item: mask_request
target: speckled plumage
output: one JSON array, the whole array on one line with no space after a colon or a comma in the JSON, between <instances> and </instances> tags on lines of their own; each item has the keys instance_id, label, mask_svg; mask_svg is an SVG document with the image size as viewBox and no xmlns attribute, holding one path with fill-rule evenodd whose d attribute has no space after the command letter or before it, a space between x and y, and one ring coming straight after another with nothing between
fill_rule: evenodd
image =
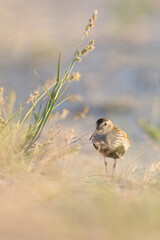
<instances>
[{"instance_id":1,"label":"speckled plumage","mask_svg":"<svg viewBox=\"0 0 160 240\"><path fill-rule=\"evenodd\" d=\"M128 136L127 135L127 134L115 125L108 119L104 118L101 118L97 120L96 125L96 129L92 136L91 135L92 142L94 146L100 154L101 154L106 158L111 158L115 159L115 166L116 164L116 159L121 158L128 149L130 145Z\"/></svg>"}]
</instances>

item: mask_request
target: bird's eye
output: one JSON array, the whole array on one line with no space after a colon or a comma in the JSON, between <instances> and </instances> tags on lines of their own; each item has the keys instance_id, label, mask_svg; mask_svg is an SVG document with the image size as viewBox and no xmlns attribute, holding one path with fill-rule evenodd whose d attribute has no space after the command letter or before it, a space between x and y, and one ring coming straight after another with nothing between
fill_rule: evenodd
<instances>
[{"instance_id":1,"label":"bird's eye","mask_svg":"<svg viewBox=\"0 0 160 240\"><path fill-rule=\"evenodd\" d=\"M108 123L104 123L105 127L107 124Z\"/></svg>"}]
</instances>

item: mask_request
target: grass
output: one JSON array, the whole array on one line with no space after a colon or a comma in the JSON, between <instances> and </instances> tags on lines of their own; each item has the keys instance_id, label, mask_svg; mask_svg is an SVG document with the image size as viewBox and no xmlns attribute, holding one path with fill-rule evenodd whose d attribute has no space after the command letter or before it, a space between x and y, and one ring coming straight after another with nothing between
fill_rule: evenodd
<instances>
[{"instance_id":1,"label":"grass","mask_svg":"<svg viewBox=\"0 0 160 240\"><path fill-rule=\"evenodd\" d=\"M149 15L152 16L155 11L156 13L156 8L155 3L151 2L148 0L135 0L128 4L128 0L119 0L115 3L112 3L116 19L121 23L126 24L129 22L134 22L135 20L135 19L144 17Z\"/></svg>"},{"instance_id":2,"label":"grass","mask_svg":"<svg viewBox=\"0 0 160 240\"><path fill-rule=\"evenodd\" d=\"M156 94L153 99L153 102L151 114L151 119L147 121L145 118L141 118L139 121L140 125L146 134L158 145L160 145L160 135L159 118L160 113L159 108L160 100L159 95Z\"/></svg>"},{"instance_id":3,"label":"grass","mask_svg":"<svg viewBox=\"0 0 160 240\"><path fill-rule=\"evenodd\" d=\"M59 104L63 104L66 99L63 94L69 85L78 78L78 75L71 73L73 67L94 45L93 39L83 50L77 48L69 67L64 74L60 77L60 55L58 62L56 83L47 88L33 67L34 71L44 87L44 92L40 93L36 90L16 112L12 114L15 97L13 92L9 100L9 106L7 106L3 88L0 89L1 116L0 151L1 155L0 166L0 189L1 193L0 204L0 231L1 239L11 240L33 240L44 240L58 239L63 240L77 239L110 240L133 239L159 239L160 207L159 203L160 191L159 177L160 175L160 162L152 163L151 167L140 176L137 175L137 166L133 165L125 168L125 173L117 172L115 179L106 178L104 169L94 160L95 152L84 156L81 150L81 141L83 144L83 137L74 138L73 136L66 133L68 139L67 144L64 135L64 131L60 129L50 127L50 120L51 114ZM87 34L89 30L87 25L82 41Z\"/></svg>"},{"instance_id":4,"label":"grass","mask_svg":"<svg viewBox=\"0 0 160 240\"><path fill-rule=\"evenodd\" d=\"M67 69L64 74L60 78L60 69L61 59L60 54L58 60L57 73L56 81L47 89L43 81L38 74L35 68L33 67L34 72L37 77L42 84L44 88L44 92L39 95L39 91L38 90L31 94L23 105L8 119L8 117L4 105L5 102L3 94L3 88L1 88L0 95L0 99L2 111L1 111L5 119L4 121L1 117L1 126L0 133L7 127L10 132L10 123L16 119L16 124L20 130L27 121L28 127L23 142L21 145L25 152L27 152L32 148L33 148L35 143L39 138L52 112L60 105L65 102L69 98L62 98L67 89L73 81L79 81L80 75L78 72L71 75L73 69L76 62L82 61L82 57L90 51L94 49L94 41L90 39L89 45L88 43L82 51L80 48L82 43L84 39L88 34L89 30L94 26L94 22L97 17L97 11L94 11L93 16L89 20L89 22L85 30L71 61ZM27 108L30 103L32 104L27 110ZM31 119L34 118L34 121Z\"/></svg>"},{"instance_id":5,"label":"grass","mask_svg":"<svg viewBox=\"0 0 160 240\"><path fill-rule=\"evenodd\" d=\"M159 239L159 206L160 188L159 183L150 185L146 189L143 181L134 182L128 181L124 178L118 177L113 181L105 179L105 176L81 176L82 172L74 176L75 167L71 169L67 165L62 174L62 169L53 169L47 173L39 175L34 174L27 179L21 179L14 178L14 183L9 183L7 189L2 191L0 202L0 211L3 218L0 222L1 235L3 239L50 239L54 238L59 239L106 239L106 235L108 239L126 239L129 235L131 239ZM82 167L86 167L83 162ZM77 165L80 162L76 161Z\"/></svg>"}]
</instances>

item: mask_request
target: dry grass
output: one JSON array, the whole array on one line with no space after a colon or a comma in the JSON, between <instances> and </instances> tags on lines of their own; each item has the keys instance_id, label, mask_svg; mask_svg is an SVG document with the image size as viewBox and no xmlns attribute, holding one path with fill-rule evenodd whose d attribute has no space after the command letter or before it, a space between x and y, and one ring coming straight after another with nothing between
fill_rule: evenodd
<instances>
[{"instance_id":1,"label":"dry grass","mask_svg":"<svg viewBox=\"0 0 160 240\"><path fill-rule=\"evenodd\" d=\"M80 150L86 142L81 137L78 141L73 131L66 131L65 135L63 130L57 135L55 134L60 130L54 127L44 134L40 144L38 142L33 152L26 155L17 147L19 140L16 129L10 131L11 135L1 139L0 150L1 154L0 177L0 189L1 193L0 206L1 219L0 222L0 231L2 239L32 239L65 239L118 239L138 239L159 239L159 199L160 195L159 174L159 163L155 163L151 167L143 176L139 177L136 173L136 166L129 167L125 169L125 173L118 172L114 180L110 178L106 179L104 168L94 161L92 153L87 156ZM57 137L51 139L50 136L55 136ZM60 144L65 147L59 147Z\"/></svg>"},{"instance_id":2,"label":"dry grass","mask_svg":"<svg viewBox=\"0 0 160 240\"><path fill-rule=\"evenodd\" d=\"M10 240L42 240L50 240L54 239L58 240L85 239L100 240L143 239L159 239L160 207L159 203L160 191L159 176L160 178L160 162L152 163L150 168L141 175L137 173L138 167L135 163L125 168L125 172L117 172L115 179L107 178L104 174L104 168L96 163L92 153L84 154L83 147L87 143L85 136L79 137L76 136L75 130L62 130L61 127L50 126L49 119L49 114L47 120L48 128L44 130L41 139L34 137L33 142L27 150L23 148L22 143L28 136L29 125L25 122L19 120L13 122L8 120L7 113L11 115L12 104L5 110L6 99L2 88L0 88L0 97L1 109L0 123L3 130L0 136L0 151L1 155L0 164L0 191L1 195L0 202L0 233L1 239ZM91 41L83 50L75 53L71 66L76 61L81 60L82 56L94 47ZM33 103L28 111L32 110L36 119L34 99L38 97L39 92L34 92L27 100L26 105L30 101ZM56 81L60 87L64 82L68 84L73 76L64 75L64 78L60 79L58 70L58 77L53 84L54 88ZM89 108L87 107L75 116L75 118L85 118ZM85 29L84 36L87 36L88 32L92 26L92 22L96 16L94 15ZM58 119L65 119L69 113L67 110L63 110L62 114L56 114ZM53 95L49 95L46 109L52 102L52 96L56 101L57 92L53 92ZM46 112L52 111L53 106L42 115L42 119ZM22 106L19 111L21 115ZM39 123L40 119L34 123Z\"/></svg>"}]
</instances>

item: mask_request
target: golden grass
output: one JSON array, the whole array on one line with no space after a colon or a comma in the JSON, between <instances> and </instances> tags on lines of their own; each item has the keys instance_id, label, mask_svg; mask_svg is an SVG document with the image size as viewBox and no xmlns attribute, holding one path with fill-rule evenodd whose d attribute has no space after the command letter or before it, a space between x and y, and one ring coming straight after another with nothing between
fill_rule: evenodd
<instances>
[{"instance_id":1,"label":"golden grass","mask_svg":"<svg viewBox=\"0 0 160 240\"><path fill-rule=\"evenodd\" d=\"M20 175L20 173L1 176L1 188L0 211L1 215L0 226L1 239L63 239L67 240L74 239L128 239L145 239L159 239L159 207L160 187L158 182L153 184L146 184L143 179L136 180L136 175L130 182L125 176L123 179L121 175L117 175L114 181L105 178L105 175L98 173L104 170L97 167L97 171L80 155L73 154L67 159L58 159L39 171L30 172L24 172L24 168ZM90 167L92 170L92 176L83 172Z\"/></svg>"},{"instance_id":2,"label":"golden grass","mask_svg":"<svg viewBox=\"0 0 160 240\"><path fill-rule=\"evenodd\" d=\"M53 239L67 240L74 239L113 239L117 240L126 239L159 239L159 213L160 209L159 200L160 195L159 172L159 163L153 164L145 174L140 177L136 174L135 166L125 168L125 173L118 171L115 178L106 178L103 164L99 166L92 153L86 155L79 149L84 145L83 138L77 140L73 131L66 131L65 135L63 130L56 135L58 130L55 127L44 133L43 137L32 152L24 155L24 151L20 150L17 146L20 139L15 127L10 129L11 136L6 136L4 131L5 138L1 138L0 150L1 154L0 175L0 189L1 193L0 204L0 234L2 239L28 239L44 239L48 240ZM57 136L51 139L50 136ZM57 147L61 144L62 147Z\"/></svg>"},{"instance_id":3,"label":"golden grass","mask_svg":"<svg viewBox=\"0 0 160 240\"><path fill-rule=\"evenodd\" d=\"M115 179L107 178L104 174L104 169L95 162L94 155L91 153L84 155L81 149L86 142L82 136L77 138L74 131L65 131L60 128L50 127L44 131L41 139L34 138L34 145L29 147L26 152L22 145L27 136L29 141L28 131L30 126L26 123L19 120L6 125L9 121L7 115L8 111L10 117L13 107L11 103L7 112L4 107L6 101L2 87L0 93L1 112L0 121L1 127L6 126L0 134L0 191L1 195L0 200L0 239L11 240L45 240L72 240L88 239L97 240L114 240L135 239L133 240L151 239L158 240L160 228L160 207L159 200L160 196L159 171L160 162L152 164L150 169L145 172L141 176L137 175L138 166L135 165L126 167L124 173L117 172ZM76 53L74 57L74 62L81 59L83 55L93 48L93 40L81 51ZM34 101L38 96L39 92L34 92L27 100L26 105L30 100L33 104L31 108L35 115ZM85 30L84 36L88 36L88 31L93 27L92 23L97 16L97 12L95 12ZM84 118L90 108L86 107L79 113L74 118ZM66 109L60 114L56 115L61 119L65 119L69 113ZM60 81L59 76L52 86L54 86L56 82L63 83L64 77ZM47 107L52 103L49 98ZM65 81L70 82L67 75ZM46 121L49 125L49 116ZM23 107L21 107L19 113L20 115Z\"/></svg>"}]
</instances>

